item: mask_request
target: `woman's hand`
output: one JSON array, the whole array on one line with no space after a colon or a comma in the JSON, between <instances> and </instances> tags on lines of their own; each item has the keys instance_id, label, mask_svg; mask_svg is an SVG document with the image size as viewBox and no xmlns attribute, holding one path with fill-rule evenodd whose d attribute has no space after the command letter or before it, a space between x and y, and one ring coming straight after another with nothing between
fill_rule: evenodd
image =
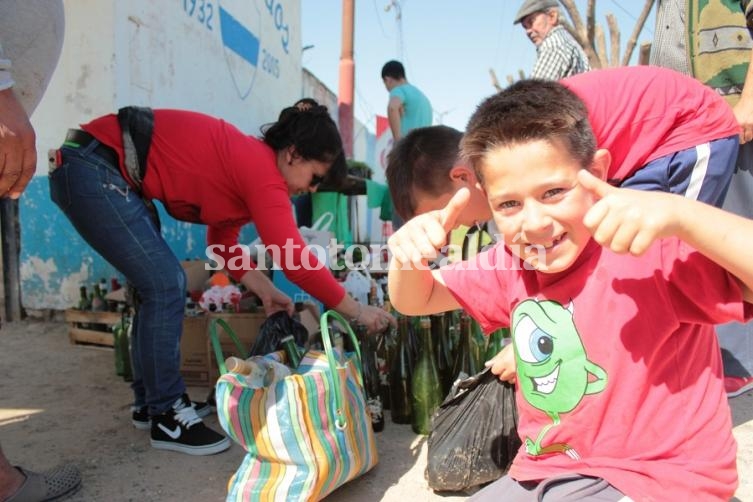
<instances>
[{"instance_id":1,"label":"woman's hand","mask_svg":"<svg viewBox=\"0 0 753 502\"><path fill-rule=\"evenodd\" d=\"M292 316L295 310L294 304L290 298L280 290L276 288L270 279L260 271L256 270L249 270L241 279L241 283L250 291L254 293L261 300L266 315L270 316L275 313L281 311L285 311Z\"/></svg>"},{"instance_id":2,"label":"woman's hand","mask_svg":"<svg viewBox=\"0 0 753 502\"><path fill-rule=\"evenodd\" d=\"M383 309L378 307L367 305L361 305L361 311L357 318L357 322L365 326L366 326L368 334L374 334L385 331L391 327L389 326L396 327L397 323L394 317Z\"/></svg>"},{"instance_id":3,"label":"woman's hand","mask_svg":"<svg viewBox=\"0 0 753 502\"><path fill-rule=\"evenodd\" d=\"M362 304L358 302L350 296L346 294L342 301L333 309L348 319L365 326L369 334L374 334L387 330L391 325L396 327L397 323L394 317L383 309L378 307Z\"/></svg>"}]
</instances>

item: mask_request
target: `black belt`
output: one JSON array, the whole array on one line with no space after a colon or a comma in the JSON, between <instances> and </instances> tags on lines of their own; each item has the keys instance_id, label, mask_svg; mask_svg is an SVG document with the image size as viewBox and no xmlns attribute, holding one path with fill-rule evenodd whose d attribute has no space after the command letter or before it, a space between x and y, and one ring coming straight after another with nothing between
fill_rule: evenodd
<instances>
[{"instance_id":1,"label":"black belt","mask_svg":"<svg viewBox=\"0 0 753 502\"><path fill-rule=\"evenodd\" d=\"M86 131L75 129L69 129L66 135L65 142L67 147L74 147L78 144L78 148L83 148L87 146L93 141L100 141ZM110 147L101 143L99 143L92 151L117 168L119 171L119 157L116 151Z\"/></svg>"}]
</instances>

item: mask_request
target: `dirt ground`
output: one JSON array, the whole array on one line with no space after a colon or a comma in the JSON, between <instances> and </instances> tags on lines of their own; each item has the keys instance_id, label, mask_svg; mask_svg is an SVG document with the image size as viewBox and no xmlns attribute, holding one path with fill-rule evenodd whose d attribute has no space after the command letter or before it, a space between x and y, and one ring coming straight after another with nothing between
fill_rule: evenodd
<instances>
[{"instance_id":1,"label":"dirt ground","mask_svg":"<svg viewBox=\"0 0 753 502\"><path fill-rule=\"evenodd\" d=\"M227 480L240 463L244 452L237 444L225 453L208 457L196 457L152 449L149 445L148 433L134 429L130 422L129 408L132 396L128 385L115 375L112 349L69 344L65 323L27 321L4 325L0 331L0 442L10 462L37 470L48 468L63 460L77 464L83 473L83 486L71 501L224 501ZM329 502L394 501L460 501L465 496L434 494L426 485L423 474L426 463L426 443L406 426L388 422L384 431L377 435L380 463L371 472L341 488L327 498ZM753 392L730 400L738 445L738 469L741 479L735 500L753 502ZM209 389L191 387L188 392L196 400L204 399ZM206 423L219 430L216 417L209 417Z\"/></svg>"}]
</instances>

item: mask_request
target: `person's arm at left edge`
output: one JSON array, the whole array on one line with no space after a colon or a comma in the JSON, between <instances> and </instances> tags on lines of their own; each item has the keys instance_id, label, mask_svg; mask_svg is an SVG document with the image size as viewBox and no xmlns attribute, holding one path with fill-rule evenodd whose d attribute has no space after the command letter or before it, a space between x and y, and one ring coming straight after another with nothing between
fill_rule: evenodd
<instances>
[{"instance_id":1,"label":"person's arm at left edge","mask_svg":"<svg viewBox=\"0 0 753 502\"><path fill-rule=\"evenodd\" d=\"M10 74L11 61L3 58L2 47L0 45L0 197L8 196L13 199L17 199L21 194L33 176L36 168L36 136L28 117L13 91L14 82Z\"/></svg>"}]
</instances>

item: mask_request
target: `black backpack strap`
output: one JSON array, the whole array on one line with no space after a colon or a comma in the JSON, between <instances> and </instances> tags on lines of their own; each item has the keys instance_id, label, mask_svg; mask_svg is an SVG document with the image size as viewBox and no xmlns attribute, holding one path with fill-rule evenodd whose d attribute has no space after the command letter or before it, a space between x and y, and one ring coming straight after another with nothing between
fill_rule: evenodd
<instances>
[{"instance_id":1,"label":"black backpack strap","mask_svg":"<svg viewBox=\"0 0 753 502\"><path fill-rule=\"evenodd\" d=\"M124 164L129 175L139 189L141 186L146 172L147 160L151 142L154 123L154 116L152 108L129 106L118 110L118 121L121 128L124 152Z\"/></svg>"}]
</instances>

